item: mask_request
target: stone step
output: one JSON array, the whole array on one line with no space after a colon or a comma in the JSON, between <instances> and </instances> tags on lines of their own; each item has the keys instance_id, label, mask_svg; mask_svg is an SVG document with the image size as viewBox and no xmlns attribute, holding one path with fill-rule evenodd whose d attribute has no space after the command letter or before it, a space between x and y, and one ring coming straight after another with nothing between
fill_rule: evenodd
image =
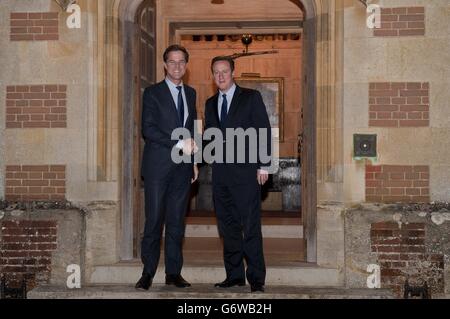
<instances>
[{"instance_id":1,"label":"stone step","mask_svg":"<svg viewBox=\"0 0 450 319\"><path fill-rule=\"evenodd\" d=\"M266 263L266 285L280 285L310 287L341 287L343 284L343 275L340 270L331 268L318 267L317 265L299 262L285 261L279 261L275 264ZM142 272L142 264L136 260L132 262L122 262L112 265L96 266L87 280L88 284L133 284L137 282ZM219 263L215 260L208 260L200 257L197 262L184 263L182 274L185 279L194 284L200 284L205 283L212 284L223 280L226 276L222 261ZM165 274L164 267L161 263L154 278L154 284L161 284L165 282Z\"/></svg>"},{"instance_id":2,"label":"stone step","mask_svg":"<svg viewBox=\"0 0 450 319\"><path fill-rule=\"evenodd\" d=\"M199 283L187 288L180 289L162 284L155 284L147 291L138 291L134 289L133 285L94 285L83 287L80 289L68 289L64 287L48 286L40 286L28 292L28 299L86 299L90 298L101 299L195 299L199 298L204 299L220 298L247 299L393 299L394 297L391 291L386 289L356 289L334 288L330 287L322 288L311 288L292 286L282 286L266 285L265 289L265 293L249 293L250 289L248 285L241 287L235 287L225 290L214 287L210 284Z\"/></svg>"},{"instance_id":3,"label":"stone step","mask_svg":"<svg viewBox=\"0 0 450 319\"><path fill-rule=\"evenodd\" d=\"M291 254L295 260L303 260L304 256L305 240L298 238L263 238L263 247L265 256L276 254L274 255L285 254ZM211 237L188 237L184 239L183 248L184 253L206 252L220 256L219 261L222 257L223 246L221 238ZM162 251L164 248L164 237L161 244Z\"/></svg>"},{"instance_id":4,"label":"stone step","mask_svg":"<svg viewBox=\"0 0 450 319\"><path fill-rule=\"evenodd\" d=\"M292 218L262 217L262 233L264 238L303 238L303 226L300 218ZM186 217L186 224L185 237L219 237L216 219L215 217Z\"/></svg>"}]
</instances>

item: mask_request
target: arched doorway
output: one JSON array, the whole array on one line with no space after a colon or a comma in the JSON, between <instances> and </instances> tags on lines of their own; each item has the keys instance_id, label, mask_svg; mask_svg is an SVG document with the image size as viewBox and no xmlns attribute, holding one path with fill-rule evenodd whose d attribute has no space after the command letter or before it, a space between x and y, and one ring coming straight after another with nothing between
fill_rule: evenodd
<instances>
[{"instance_id":1,"label":"arched doorway","mask_svg":"<svg viewBox=\"0 0 450 319\"><path fill-rule=\"evenodd\" d=\"M122 189L122 204L121 229L122 233L121 254L121 259L131 259L137 256L139 237L139 231L143 221L138 211L142 211L140 196L141 190L139 168L139 151L141 146L135 137L140 135L138 116L140 112L140 101L142 76L139 58L142 48L140 43L144 43L144 48L153 47L149 52L155 52L155 38L152 38L152 43L142 42L142 35L148 32L142 32L143 12L150 11L155 16L155 1L131 0L121 0L119 7L121 34L119 40L122 44L123 78L123 88L121 101L123 106L123 127L122 168L123 172ZM294 1L305 14L304 29L304 51L303 72L304 76L303 89L303 123L302 164L304 171L302 178L302 201L305 237L307 241L307 262L316 262L316 178L315 125L316 121L315 114L315 49L315 31L316 25L314 0ZM154 74L156 66L153 53L152 61L143 66L144 74L151 82L155 79Z\"/></svg>"}]
</instances>

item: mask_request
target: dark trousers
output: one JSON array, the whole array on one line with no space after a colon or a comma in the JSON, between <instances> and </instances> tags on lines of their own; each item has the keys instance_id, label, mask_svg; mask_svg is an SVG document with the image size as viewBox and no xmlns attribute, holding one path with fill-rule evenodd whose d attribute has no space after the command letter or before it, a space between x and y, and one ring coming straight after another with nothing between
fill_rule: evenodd
<instances>
[{"instance_id":1,"label":"dark trousers","mask_svg":"<svg viewBox=\"0 0 450 319\"><path fill-rule=\"evenodd\" d=\"M261 223L261 188L257 183L255 177L255 182L241 185L229 185L217 183L213 183L213 192L214 202L218 223L219 232L223 238L224 248L223 254L225 267L227 278L231 280L238 279L245 279L245 273L250 284L264 284L266 272L263 250ZM244 257L247 264L247 268L246 273L244 266Z\"/></svg>"},{"instance_id":2,"label":"dark trousers","mask_svg":"<svg viewBox=\"0 0 450 319\"><path fill-rule=\"evenodd\" d=\"M162 225L165 224L165 272L169 275L179 275L183 264L182 247L182 243L185 231L185 218L190 188L190 175L186 173L186 170L175 170L174 174L161 181L144 180L145 192L145 212L146 218L143 238L141 248L141 258L144 265L143 273L147 273L152 277L155 275L160 256L160 248L162 229Z\"/></svg>"}]
</instances>

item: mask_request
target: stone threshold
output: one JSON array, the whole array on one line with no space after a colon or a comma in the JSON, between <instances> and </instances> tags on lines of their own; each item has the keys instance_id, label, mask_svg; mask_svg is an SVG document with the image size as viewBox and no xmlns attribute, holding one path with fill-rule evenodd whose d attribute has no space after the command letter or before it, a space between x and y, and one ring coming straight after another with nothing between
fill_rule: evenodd
<instances>
[{"instance_id":1,"label":"stone threshold","mask_svg":"<svg viewBox=\"0 0 450 319\"><path fill-rule=\"evenodd\" d=\"M39 286L28 293L28 299L214 299L218 298L249 299L392 299L395 297L389 289L353 289L326 287L320 288L311 288L295 286L278 286L266 285L264 293L250 293L250 286L236 287L225 289L217 288L210 284L200 283L194 284L188 288L178 288L161 284L155 284L147 291L139 291L134 289L133 285L92 285L76 289L46 285Z\"/></svg>"}]
</instances>

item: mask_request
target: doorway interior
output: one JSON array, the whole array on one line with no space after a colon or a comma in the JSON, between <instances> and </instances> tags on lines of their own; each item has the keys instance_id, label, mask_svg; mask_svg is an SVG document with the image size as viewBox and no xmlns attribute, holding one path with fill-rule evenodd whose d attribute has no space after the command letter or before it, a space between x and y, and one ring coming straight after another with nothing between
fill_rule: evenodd
<instances>
[{"instance_id":1,"label":"doorway interior","mask_svg":"<svg viewBox=\"0 0 450 319\"><path fill-rule=\"evenodd\" d=\"M279 118L283 128L280 132L280 171L266 187L263 196L263 224L268 229L274 229L286 226L291 230L284 230L284 235L276 234L272 237L265 236L265 249L288 252L297 261L304 261L306 256L306 244L303 234L302 209L302 197L304 185L302 183L302 149L301 139L303 131L303 83L302 79L303 63L303 21L262 21L236 22L173 22L170 26L170 42L183 44L191 54L189 69L194 71L188 72L185 82L197 90L197 111L200 119L204 119L203 113L204 101L215 92L209 69L211 57L242 52L244 48L240 40L242 34L251 34L254 40L248 48L250 52L273 50L279 51L273 54L249 56L236 60L236 75L241 78L252 77L261 79L272 78L283 79L281 88L282 96ZM143 142L140 136L140 122L143 89L156 81L156 63L160 60L156 56L156 9L154 1L143 1L136 15L137 31L134 35L135 41L133 71L135 81L134 116L134 139L133 143L134 167L133 256L138 258L145 219L143 184L140 177L140 163L143 146ZM213 231L201 233L199 225L208 228L215 224L211 193L210 171L207 166L202 168L199 181L193 189L187 220L185 252L196 255L209 249L216 251L221 244L217 234ZM204 238L209 238L207 247L198 244L205 242ZM190 225L194 225L197 232L189 230Z\"/></svg>"}]
</instances>

